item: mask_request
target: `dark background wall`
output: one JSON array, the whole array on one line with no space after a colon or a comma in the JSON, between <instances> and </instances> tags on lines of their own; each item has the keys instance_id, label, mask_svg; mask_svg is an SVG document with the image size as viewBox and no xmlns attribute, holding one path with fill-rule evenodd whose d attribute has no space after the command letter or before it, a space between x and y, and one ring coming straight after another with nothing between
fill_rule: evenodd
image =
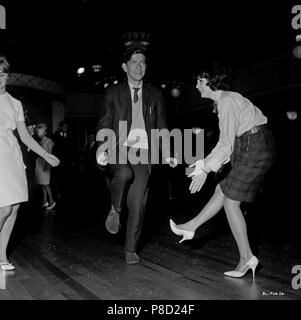
<instances>
[{"instance_id":1,"label":"dark background wall","mask_svg":"<svg viewBox=\"0 0 301 320\"><path fill-rule=\"evenodd\" d=\"M24 87L16 86L8 86L8 92L12 94L15 98L21 100L25 114L29 116L31 120L36 124L40 122L44 122L48 124L50 133L52 130L52 103L53 99L58 97L46 93L42 91Z\"/></svg>"}]
</instances>

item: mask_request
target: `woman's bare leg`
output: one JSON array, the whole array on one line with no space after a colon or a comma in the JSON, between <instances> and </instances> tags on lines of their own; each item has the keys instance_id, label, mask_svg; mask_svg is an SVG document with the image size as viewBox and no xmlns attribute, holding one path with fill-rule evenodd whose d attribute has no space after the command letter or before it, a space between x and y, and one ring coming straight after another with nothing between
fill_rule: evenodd
<instances>
[{"instance_id":1,"label":"woman's bare leg","mask_svg":"<svg viewBox=\"0 0 301 320\"><path fill-rule=\"evenodd\" d=\"M240 208L240 201L236 201L225 197L224 207L230 227L238 247L240 258L239 264L235 270L237 270L245 264L249 260L250 260L253 255L250 247L248 238L247 233L247 228L246 223L244 217Z\"/></svg>"},{"instance_id":2,"label":"woman's bare leg","mask_svg":"<svg viewBox=\"0 0 301 320\"><path fill-rule=\"evenodd\" d=\"M44 185L41 185L43 193L43 206L46 202L47 204L48 199L47 198L47 191Z\"/></svg>"},{"instance_id":3,"label":"woman's bare leg","mask_svg":"<svg viewBox=\"0 0 301 320\"><path fill-rule=\"evenodd\" d=\"M44 185L44 187L47 193L49 200L49 205L51 206L54 202L52 191L50 185Z\"/></svg>"},{"instance_id":4,"label":"woman's bare leg","mask_svg":"<svg viewBox=\"0 0 301 320\"><path fill-rule=\"evenodd\" d=\"M10 206L10 213L6 215L6 218L1 228L1 224L0 227L1 229L0 234L0 261L7 261L7 253L6 255L7 247L16 219L18 210L20 205L18 204L16 205ZM1 218L2 218L3 214L0 214ZM0 213L1 211L2 207L1 209L0 207Z\"/></svg>"},{"instance_id":5,"label":"woman's bare leg","mask_svg":"<svg viewBox=\"0 0 301 320\"><path fill-rule=\"evenodd\" d=\"M0 233L6 220L11 213L12 209L12 206L4 206L6 207L1 207L0 210Z\"/></svg>"},{"instance_id":6,"label":"woman's bare leg","mask_svg":"<svg viewBox=\"0 0 301 320\"><path fill-rule=\"evenodd\" d=\"M178 228L184 230L193 231L193 232L200 226L217 214L221 209L223 206L223 204L225 197L219 185L216 188L214 193L210 200L196 217L186 223L177 225Z\"/></svg>"}]
</instances>

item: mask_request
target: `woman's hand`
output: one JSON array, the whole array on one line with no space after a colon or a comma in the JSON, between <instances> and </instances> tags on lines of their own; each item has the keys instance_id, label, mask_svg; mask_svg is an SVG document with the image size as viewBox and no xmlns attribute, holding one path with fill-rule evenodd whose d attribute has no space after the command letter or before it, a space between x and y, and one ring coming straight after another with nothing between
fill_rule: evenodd
<instances>
[{"instance_id":1,"label":"woman's hand","mask_svg":"<svg viewBox=\"0 0 301 320\"><path fill-rule=\"evenodd\" d=\"M203 172L204 164L204 160L199 160L193 163L194 164L189 165L189 168L193 168L195 169L191 172L192 171L188 170L189 173L188 174L187 173L188 177L193 177L193 176L201 174Z\"/></svg>"},{"instance_id":2,"label":"woman's hand","mask_svg":"<svg viewBox=\"0 0 301 320\"><path fill-rule=\"evenodd\" d=\"M44 156L43 157L50 165L54 167L59 165L60 161L57 157L52 154L51 154L47 152L46 152Z\"/></svg>"},{"instance_id":3,"label":"woman's hand","mask_svg":"<svg viewBox=\"0 0 301 320\"><path fill-rule=\"evenodd\" d=\"M205 182L207 178L207 173L203 171L202 172L202 173L195 175L192 177L192 181L189 187L190 192L193 193L200 191Z\"/></svg>"}]
</instances>

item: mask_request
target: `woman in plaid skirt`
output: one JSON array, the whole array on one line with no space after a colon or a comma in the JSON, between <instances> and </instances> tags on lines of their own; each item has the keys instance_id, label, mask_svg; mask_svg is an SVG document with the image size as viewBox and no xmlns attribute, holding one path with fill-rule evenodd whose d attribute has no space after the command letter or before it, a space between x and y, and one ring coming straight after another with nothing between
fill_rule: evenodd
<instances>
[{"instance_id":1,"label":"woman in plaid skirt","mask_svg":"<svg viewBox=\"0 0 301 320\"><path fill-rule=\"evenodd\" d=\"M238 93L230 91L226 81L228 77L224 69L215 63L211 67L196 74L197 88L203 98L208 98L214 101L219 120L219 128L220 132L218 144L205 159L196 161L191 167L195 170L189 175L192 179L189 189L193 193L200 191L210 171L217 172L222 165L231 161L231 170L225 178L218 184L212 197L200 213L194 218L184 224L177 225L170 219L170 227L175 234L183 236L182 241L193 238L197 228L207 221L224 208L232 232L239 250L240 260L235 270L225 272L225 275L232 277L243 277L250 268L253 272L253 278L259 260L253 255L248 240L246 223L240 207L241 202L253 202L257 192L266 173L274 162L274 141L271 133L267 125L267 119L260 110L247 99Z\"/></svg>"}]
</instances>

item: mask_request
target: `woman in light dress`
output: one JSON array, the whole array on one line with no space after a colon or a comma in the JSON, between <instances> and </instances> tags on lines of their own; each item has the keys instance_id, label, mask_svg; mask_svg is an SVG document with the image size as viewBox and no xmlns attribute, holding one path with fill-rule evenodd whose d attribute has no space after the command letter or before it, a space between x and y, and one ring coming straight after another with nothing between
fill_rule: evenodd
<instances>
[{"instance_id":1,"label":"woman in light dress","mask_svg":"<svg viewBox=\"0 0 301 320\"><path fill-rule=\"evenodd\" d=\"M38 144L29 134L24 121L24 117L23 108L21 102L10 95L6 90L6 85L9 77L10 69L10 65L4 56L0 56L0 267L3 271L16 269L12 263L8 260L6 250L15 222L20 203L28 201L28 189L24 163L23 162L21 150L13 131L17 130L21 140L25 145L40 156L44 158L50 165L55 166L59 165L59 160L53 155L49 153Z\"/></svg>"},{"instance_id":2,"label":"woman in light dress","mask_svg":"<svg viewBox=\"0 0 301 320\"><path fill-rule=\"evenodd\" d=\"M35 178L36 184L41 186L43 191L43 203L42 207L48 210L52 210L56 204L53 199L52 191L50 185L51 171L51 167L47 161L41 156L36 159L35 172ZM53 150L54 143L47 135L47 123L40 123L35 128L37 135L40 140L40 144L42 148L46 150L48 153L52 153L52 148Z\"/></svg>"}]
</instances>

